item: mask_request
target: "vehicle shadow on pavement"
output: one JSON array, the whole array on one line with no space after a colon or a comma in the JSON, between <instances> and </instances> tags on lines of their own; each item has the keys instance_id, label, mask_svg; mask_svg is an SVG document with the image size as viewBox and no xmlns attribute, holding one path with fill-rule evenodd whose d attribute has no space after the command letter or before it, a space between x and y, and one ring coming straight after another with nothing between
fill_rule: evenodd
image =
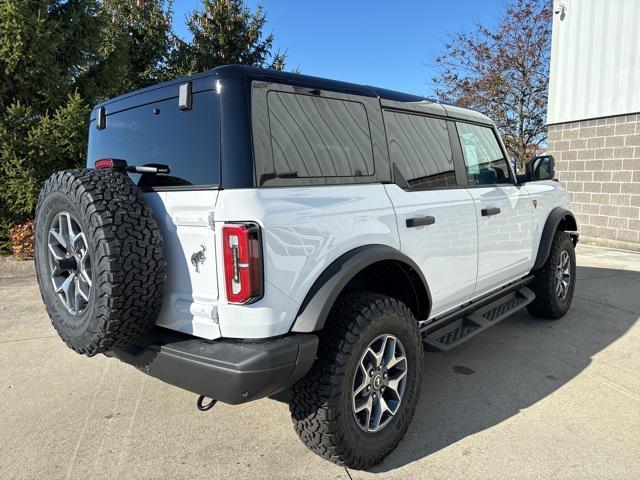
<instances>
[{"instance_id":1,"label":"vehicle shadow on pavement","mask_svg":"<svg viewBox=\"0 0 640 480\"><path fill-rule=\"evenodd\" d=\"M592 357L625 334L640 316L640 272L602 268L578 267L575 297L572 307L565 317L556 321L538 320L524 311L504 321L450 352L442 353L425 352L422 389L416 412L408 432L397 448L379 465L369 471L376 473L387 472L416 461L451 445L464 438L503 422L556 391L583 371L591 362ZM497 445L487 448L501 448Z\"/></svg>"}]
</instances>

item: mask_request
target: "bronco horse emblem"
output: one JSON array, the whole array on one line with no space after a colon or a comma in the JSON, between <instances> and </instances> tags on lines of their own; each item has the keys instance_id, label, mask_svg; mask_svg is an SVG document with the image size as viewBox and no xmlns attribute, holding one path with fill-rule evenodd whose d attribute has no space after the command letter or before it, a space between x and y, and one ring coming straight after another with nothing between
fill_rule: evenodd
<instances>
[{"instance_id":1,"label":"bronco horse emblem","mask_svg":"<svg viewBox=\"0 0 640 480\"><path fill-rule=\"evenodd\" d=\"M205 256L206 248L204 245L201 245L201 250L196 252L192 254L191 258L191 262L193 266L194 266L197 273L199 273L199 265L203 263L206 259L206 254Z\"/></svg>"}]
</instances>

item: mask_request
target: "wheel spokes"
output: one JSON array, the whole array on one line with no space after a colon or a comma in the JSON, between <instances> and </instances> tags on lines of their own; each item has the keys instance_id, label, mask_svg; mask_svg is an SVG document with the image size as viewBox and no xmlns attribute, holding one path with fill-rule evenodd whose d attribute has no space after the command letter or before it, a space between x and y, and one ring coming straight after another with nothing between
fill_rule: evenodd
<instances>
[{"instance_id":1,"label":"wheel spokes","mask_svg":"<svg viewBox=\"0 0 640 480\"><path fill-rule=\"evenodd\" d=\"M85 308L89 300L92 283L91 266L88 243L85 235L82 231L79 224L69 212L59 212L54 219L49 230L47 245L49 256L49 263L54 290L70 314L76 315Z\"/></svg>"},{"instance_id":2,"label":"wheel spokes","mask_svg":"<svg viewBox=\"0 0 640 480\"><path fill-rule=\"evenodd\" d=\"M377 396L377 397L373 404L373 413L369 427L373 430L377 430L380 426L382 422L384 415L387 414L390 416L394 415L388 407L386 402L382 396Z\"/></svg>"},{"instance_id":3,"label":"wheel spokes","mask_svg":"<svg viewBox=\"0 0 640 480\"><path fill-rule=\"evenodd\" d=\"M375 432L384 427L398 411L403 396L407 370L407 361L403 347L397 338L391 335L380 335L369 344L361 356L357 366L353 382L352 397L353 413L360 427L367 432Z\"/></svg>"},{"instance_id":4,"label":"wheel spokes","mask_svg":"<svg viewBox=\"0 0 640 480\"><path fill-rule=\"evenodd\" d=\"M571 282L571 259L569 253L565 249L561 252L556 271L556 295L562 300L564 300L568 294Z\"/></svg>"},{"instance_id":5,"label":"wheel spokes","mask_svg":"<svg viewBox=\"0 0 640 480\"><path fill-rule=\"evenodd\" d=\"M392 379L389 379L387 383L387 388L395 394L399 401L401 397L401 389L404 385L403 381L406 376L406 370L403 370L399 375Z\"/></svg>"},{"instance_id":6,"label":"wheel spokes","mask_svg":"<svg viewBox=\"0 0 640 480\"><path fill-rule=\"evenodd\" d=\"M76 275L72 273L68 275L56 289L55 291L58 295L62 296L65 303L70 311L73 312L76 304L75 299L76 295L75 282Z\"/></svg>"},{"instance_id":7,"label":"wheel spokes","mask_svg":"<svg viewBox=\"0 0 640 480\"><path fill-rule=\"evenodd\" d=\"M82 275L76 279L76 287L77 293L81 296L84 301L89 302L90 287L90 283L85 280Z\"/></svg>"},{"instance_id":8,"label":"wheel spokes","mask_svg":"<svg viewBox=\"0 0 640 480\"><path fill-rule=\"evenodd\" d=\"M364 365L362 359L359 363L359 372L361 377L361 381L357 388L355 388L353 395L354 399L360 395L366 388L366 387L370 385L370 377L367 369Z\"/></svg>"},{"instance_id":9,"label":"wheel spokes","mask_svg":"<svg viewBox=\"0 0 640 480\"><path fill-rule=\"evenodd\" d=\"M385 353L387 346L388 337L384 337L381 342L381 345L376 349L369 347L370 353L374 357L375 361L374 366L379 369L383 362Z\"/></svg>"},{"instance_id":10,"label":"wheel spokes","mask_svg":"<svg viewBox=\"0 0 640 480\"><path fill-rule=\"evenodd\" d=\"M366 401L364 401L360 406L354 406L354 412L356 415L360 414L364 412L366 414L364 423L367 427L370 426L373 407L373 396L368 396Z\"/></svg>"},{"instance_id":11,"label":"wheel spokes","mask_svg":"<svg viewBox=\"0 0 640 480\"><path fill-rule=\"evenodd\" d=\"M49 233L50 233L50 235L54 237L54 238L60 246L66 250L67 246L67 241L65 237L61 232L56 230L52 228ZM50 241L49 246L53 245Z\"/></svg>"}]
</instances>

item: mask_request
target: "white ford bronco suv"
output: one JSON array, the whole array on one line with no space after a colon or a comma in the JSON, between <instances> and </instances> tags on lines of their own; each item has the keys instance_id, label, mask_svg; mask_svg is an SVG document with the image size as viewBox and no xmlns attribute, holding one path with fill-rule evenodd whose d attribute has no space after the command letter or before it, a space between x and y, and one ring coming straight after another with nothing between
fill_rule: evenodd
<instances>
[{"instance_id":1,"label":"white ford bronco suv","mask_svg":"<svg viewBox=\"0 0 640 480\"><path fill-rule=\"evenodd\" d=\"M556 319L568 312L575 286L577 227L566 193L554 179L554 159L547 155L530 161L526 175L516 176L493 122L483 114L384 89L243 66L225 66L197 75L130 93L98 105L91 113L87 168L54 173L44 184L36 212L36 266L41 293L52 323L65 343L79 354L113 356L159 379L200 395L198 407L205 410L218 401L236 405L290 389L290 410L297 435L313 451L331 461L354 468L367 468L381 461L396 446L408 428L420 394L424 348L449 350L524 307L537 318Z\"/></svg>"}]
</instances>

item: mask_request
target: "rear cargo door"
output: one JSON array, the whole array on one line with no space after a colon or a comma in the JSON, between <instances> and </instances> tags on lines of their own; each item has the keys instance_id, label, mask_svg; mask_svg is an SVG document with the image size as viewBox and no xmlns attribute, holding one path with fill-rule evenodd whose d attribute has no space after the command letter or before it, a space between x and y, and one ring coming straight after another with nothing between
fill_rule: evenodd
<instances>
[{"instance_id":1,"label":"rear cargo door","mask_svg":"<svg viewBox=\"0 0 640 480\"><path fill-rule=\"evenodd\" d=\"M159 226L164 242L164 257L167 264L163 306L157 325L209 339L220 337L217 315L218 288L216 266L215 233L212 226L220 179L220 122L218 93L214 90L192 91L187 109L179 104L179 84L174 84L154 90L151 99L148 93L140 96L140 104L135 104L130 97L107 103L104 107L104 125L97 125L97 115L92 115L89 139L88 166L92 167L100 158L116 158L126 160L129 165L161 164L170 167L170 174L131 174L133 181L141 188Z\"/></svg>"},{"instance_id":2,"label":"rear cargo door","mask_svg":"<svg viewBox=\"0 0 640 480\"><path fill-rule=\"evenodd\" d=\"M157 325L210 339L219 337L217 310L218 291L216 266L215 233L210 224L218 194L218 190L204 190L200 191L154 192L145 193L145 198L153 210L164 240L164 252L167 263L163 306Z\"/></svg>"}]
</instances>

